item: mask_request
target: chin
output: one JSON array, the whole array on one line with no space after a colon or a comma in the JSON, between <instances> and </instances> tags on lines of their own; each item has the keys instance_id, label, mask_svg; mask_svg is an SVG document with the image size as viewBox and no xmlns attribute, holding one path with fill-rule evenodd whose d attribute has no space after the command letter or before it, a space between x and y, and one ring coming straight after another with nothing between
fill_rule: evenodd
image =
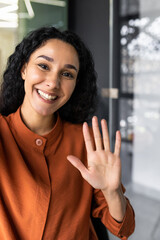
<instances>
[{"instance_id":1,"label":"chin","mask_svg":"<svg viewBox=\"0 0 160 240\"><path fill-rule=\"evenodd\" d=\"M45 117L45 116L49 116L54 114L55 112L55 111L48 109L35 109L38 114Z\"/></svg>"}]
</instances>

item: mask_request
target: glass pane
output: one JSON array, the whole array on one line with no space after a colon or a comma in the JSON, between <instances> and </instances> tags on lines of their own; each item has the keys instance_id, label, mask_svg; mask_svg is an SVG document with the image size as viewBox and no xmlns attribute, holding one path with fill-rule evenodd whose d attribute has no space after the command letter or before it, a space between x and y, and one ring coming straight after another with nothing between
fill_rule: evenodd
<instances>
[{"instance_id":1,"label":"glass pane","mask_svg":"<svg viewBox=\"0 0 160 240\"><path fill-rule=\"evenodd\" d=\"M66 0L50 1L52 0L32 0L28 1L24 0L19 0L19 26L18 31L19 29L19 39L21 40L25 34L26 35L29 32L37 28L45 26L53 26L61 30L66 30L68 25L67 17L67 13L68 1Z\"/></svg>"},{"instance_id":2,"label":"glass pane","mask_svg":"<svg viewBox=\"0 0 160 240\"><path fill-rule=\"evenodd\" d=\"M121 3L121 24L120 28L121 60L121 85L120 94L121 98L120 103L120 125L123 137L123 138L128 140L133 139L133 172L132 176L134 182L139 184L156 190L160 190L160 174L159 176L160 163L159 159L160 153L159 143L160 125L160 46L160 18L159 14L160 10L160 2L157 0L151 1L147 0L131 1L122 0ZM129 124L127 120L129 118L132 122ZM131 100L132 104L128 104Z\"/></svg>"},{"instance_id":3,"label":"glass pane","mask_svg":"<svg viewBox=\"0 0 160 240\"><path fill-rule=\"evenodd\" d=\"M0 0L0 64L0 84L2 80L2 75L6 66L7 59L13 52L15 47L28 32L36 28L48 25L57 27L61 30L67 29L68 21L67 23L68 1L66 0L57 1L47 0L30 0L32 1L24 0Z\"/></svg>"},{"instance_id":4,"label":"glass pane","mask_svg":"<svg viewBox=\"0 0 160 240\"><path fill-rule=\"evenodd\" d=\"M132 141L133 139L133 134L135 118L133 115L133 100L131 99L125 99L121 98L120 101L121 110L119 114L120 124L120 129L123 142L124 141Z\"/></svg>"}]
</instances>

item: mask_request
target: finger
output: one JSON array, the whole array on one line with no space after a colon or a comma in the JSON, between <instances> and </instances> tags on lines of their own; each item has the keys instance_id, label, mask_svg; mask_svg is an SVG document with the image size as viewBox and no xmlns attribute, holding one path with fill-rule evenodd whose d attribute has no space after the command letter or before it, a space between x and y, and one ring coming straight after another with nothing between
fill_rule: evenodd
<instances>
[{"instance_id":1,"label":"finger","mask_svg":"<svg viewBox=\"0 0 160 240\"><path fill-rule=\"evenodd\" d=\"M82 176L86 179L88 175L88 170L81 161L81 160L76 157L72 155L68 155L67 158L67 159L73 166L79 170Z\"/></svg>"},{"instance_id":2,"label":"finger","mask_svg":"<svg viewBox=\"0 0 160 240\"><path fill-rule=\"evenodd\" d=\"M86 147L88 153L89 152L94 150L94 148L92 139L89 129L88 124L85 122L83 125L83 134Z\"/></svg>"},{"instance_id":3,"label":"finger","mask_svg":"<svg viewBox=\"0 0 160 240\"><path fill-rule=\"evenodd\" d=\"M115 148L114 152L116 156L120 156L121 144L121 136L120 131L116 131L116 137Z\"/></svg>"},{"instance_id":4,"label":"finger","mask_svg":"<svg viewBox=\"0 0 160 240\"><path fill-rule=\"evenodd\" d=\"M93 130L94 138L96 149L96 150L100 150L103 149L102 137L100 131L98 123L98 120L96 116L95 115L92 119L92 126Z\"/></svg>"},{"instance_id":5,"label":"finger","mask_svg":"<svg viewBox=\"0 0 160 240\"><path fill-rule=\"evenodd\" d=\"M103 138L103 142L104 148L106 151L110 151L110 143L108 130L107 123L105 119L102 119L101 122L102 132Z\"/></svg>"}]
</instances>

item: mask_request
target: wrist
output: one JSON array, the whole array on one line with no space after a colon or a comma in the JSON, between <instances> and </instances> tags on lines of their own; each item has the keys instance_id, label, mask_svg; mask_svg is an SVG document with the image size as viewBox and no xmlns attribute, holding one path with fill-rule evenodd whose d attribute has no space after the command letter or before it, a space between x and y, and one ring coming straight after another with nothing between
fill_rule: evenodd
<instances>
[{"instance_id":1,"label":"wrist","mask_svg":"<svg viewBox=\"0 0 160 240\"><path fill-rule=\"evenodd\" d=\"M121 185L119 187L115 189L111 189L107 188L105 189L101 189L102 193L106 196L110 197L114 197L120 195L124 194L123 193Z\"/></svg>"},{"instance_id":2,"label":"wrist","mask_svg":"<svg viewBox=\"0 0 160 240\"><path fill-rule=\"evenodd\" d=\"M109 210L110 213L115 220L119 222L122 222L124 216L126 211L127 202L122 190L122 189L121 185L119 188L115 190L111 190L107 189L101 190L107 202Z\"/></svg>"}]
</instances>

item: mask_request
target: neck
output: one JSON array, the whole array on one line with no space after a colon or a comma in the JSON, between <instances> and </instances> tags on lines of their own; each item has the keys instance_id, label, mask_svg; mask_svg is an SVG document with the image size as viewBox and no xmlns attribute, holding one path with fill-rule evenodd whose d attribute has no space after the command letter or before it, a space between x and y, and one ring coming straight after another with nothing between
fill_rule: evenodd
<instances>
[{"instance_id":1,"label":"neck","mask_svg":"<svg viewBox=\"0 0 160 240\"><path fill-rule=\"evenodd\" d=\"M27 127L33 132L37 134L42 136L47 134L51 131L54 126L56 121L56 117L55 114L50 115L46 116L43 116L35 112L30 113L23 109L23 105L21 108L21 114L22 120Z\"/></svg>"}]
</instances>

